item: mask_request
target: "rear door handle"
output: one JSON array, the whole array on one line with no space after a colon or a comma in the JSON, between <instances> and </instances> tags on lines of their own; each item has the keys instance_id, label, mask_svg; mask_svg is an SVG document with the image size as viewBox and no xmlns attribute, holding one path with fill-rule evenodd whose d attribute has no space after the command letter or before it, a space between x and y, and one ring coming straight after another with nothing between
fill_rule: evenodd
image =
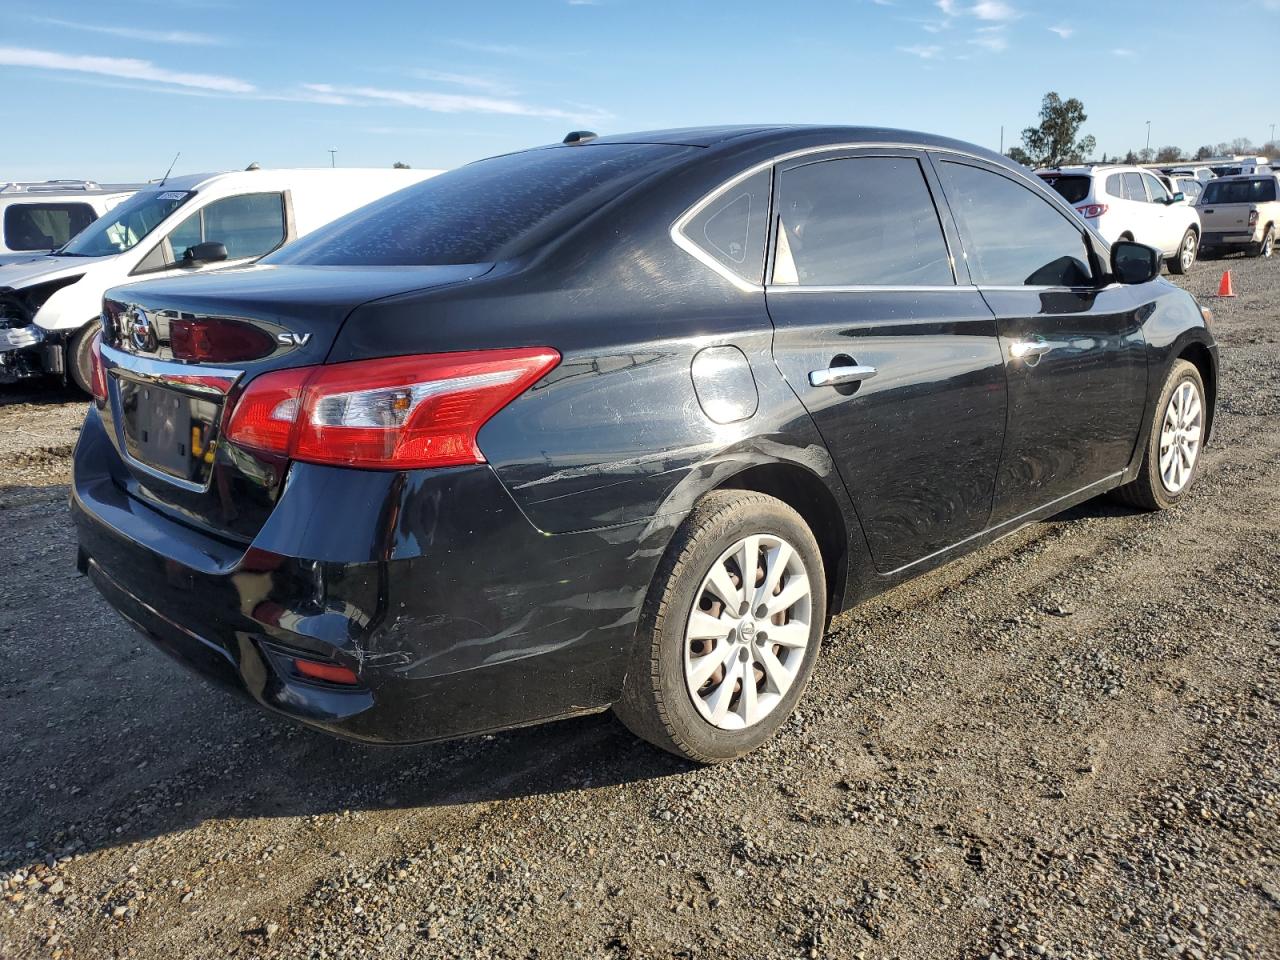
<instances>
[{"instance_id":1,"label":"rear door handle","mask_svg":"<svg viewBox=\"0 0 1280 960\"><path fill-rule=\"evenodd\" d=\"M1038 362L1041 357L1053 350L1053 344L1038 338L1037 339L1013 341L1010 345L1010 354L1013 358L1026 360L1029 365L1033 365Z\"/></svg>"},{"instance_id":2,"label":"rear door handle","mask_svg":"<svg viewBox=\"0 0 1280 960\"><path fill-rule=\"evenodd\" d=\"M874 366L856 365L844 365L809 372L809 381L811 385L816 387L827 386L835 386L860 382L873 378L878 373Z\"/></svg>"}]
</instances>

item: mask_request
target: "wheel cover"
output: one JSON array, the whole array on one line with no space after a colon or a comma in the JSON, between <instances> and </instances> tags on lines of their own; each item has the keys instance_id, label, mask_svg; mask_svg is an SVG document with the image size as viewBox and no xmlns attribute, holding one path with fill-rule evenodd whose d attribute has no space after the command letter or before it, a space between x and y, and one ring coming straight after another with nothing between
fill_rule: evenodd
<instances>
[{"instance_id":1,"label":"wheel cover","mask_svg":"<svg viewBox=\"0 0 1280 960\"><path fill-rule=\"evenodd\" d=\"M701 582L688 618L683 649L684 674L689 695L703 720L724 730L742 730L759 723L779 706L801 671L810 639L813 606L811 580L801 556L789 543L774 534L746 536L720 555Z\"/></svg>"},{"instance_id":2,"label":"wheel cover","mask_svg":"<svg viewBox=\"0 0 1280 960\"><path fill-rule=\"evenodd\" d=\"M1181 255L1181 259L1184 270L1189 269L1194 263L1196 255L1196 238L1193 232L1188 232L1184 240Z\"/></svg>"},{"instance_id":3,"label":"wheel cover","mask_svg":"<svg viewBox=\"0 0 1280 960\"><path fill-rule=\"evenodd\" d=\"M1184 380L1175 389L1165 409L1160 435L1159 462L1162 486L1170 493L1176 494L1185 488L1193 473L1203 437L1203 405L1199 390L1192 380Z\"/></svg>"}]
</instances>

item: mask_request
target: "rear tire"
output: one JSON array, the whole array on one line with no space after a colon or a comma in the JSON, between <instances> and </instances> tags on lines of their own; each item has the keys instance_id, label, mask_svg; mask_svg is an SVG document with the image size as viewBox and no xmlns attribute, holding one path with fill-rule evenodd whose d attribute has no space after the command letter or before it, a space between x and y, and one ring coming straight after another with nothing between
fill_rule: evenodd
<instances>
[{"instance_id":1,"label":"rear tire","mask_svg":"<svg viewBox=\"0 0 1280 960\"><path fill-rule=\"evenodd\" d=\"M1115 498L1132 506L1151 511L1171 508L1185 496L1198 477L1208 418L1204 384L1198 369L1185 359L1174 363L1153 413L1146 450L1138 476L1131 482L1112 491Z\"/></svg>"},{"instance_id":2,"label":"rear tire","mask_svg":"<svg viewBox=\"0 0 1280 960\"><path fill-rule=\"evenodd\" d=\"M1193 228L1188 228L1180 243L1177 254L1167 262L1171 273L1181 275L1187 273L1195 263L1197 257L1198 235Z\"/></svg>"},{"instance_id":3,"label":"rear tire","mask_svg":"<svg viewBox=\"0 0 1280 960\"><path fill-rule=\"evenodd\" d=\"M1268 224L1263 238L1261 242L1252 246L1249 251L1249 256L1255 258L1269 258L1273 255L1275 236L1275 232L1274 225Z\"/></svg>"},{"instance_id":4,"label":"rear tire","mask_svg":"<svg viewBox=\"0 0 1280 960\"><path fill-rule=\"evenodd\" d=\"M74 384L87 395L92 395L92 337L99 329L95 322L91 322L74 335L68 343L66 354L67 374Z\"/></svg>"},{"instance_id":5,"label":"rear tire","mask_svg":"<svg viewBox=\"0 0 1280 960\"><path fill-rule=\"evenodd\" d=\"M632 733L671 753L703 764L735 759L758 747L786 721L800 698L814 667L826 621L826 583L821 553L810 529L796 512L780 500L758 493L732 490L709 493L681 525L657 571L638 625L636 648L620 700L612 708ZM746 578L740 574L749 564L756 566Z\"/></svg>"}]
</instances>

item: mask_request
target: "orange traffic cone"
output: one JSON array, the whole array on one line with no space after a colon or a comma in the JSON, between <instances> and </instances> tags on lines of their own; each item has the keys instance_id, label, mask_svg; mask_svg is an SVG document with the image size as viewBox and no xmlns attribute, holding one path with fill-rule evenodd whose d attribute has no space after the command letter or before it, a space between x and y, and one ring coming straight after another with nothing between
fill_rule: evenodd
<instances>
[{"instance_id":1,"label":"orange traffic cone","mask_svg":"<svg viewBox=\"0 0 1280 960\"><path fill-rule=\"evenodd\" d=\"M1218 298L1228 298L1236 296L1233 287L1232 279L1230 270L1225 270L1222 276L1217 294Z\"/></svg>"}]
</instances>

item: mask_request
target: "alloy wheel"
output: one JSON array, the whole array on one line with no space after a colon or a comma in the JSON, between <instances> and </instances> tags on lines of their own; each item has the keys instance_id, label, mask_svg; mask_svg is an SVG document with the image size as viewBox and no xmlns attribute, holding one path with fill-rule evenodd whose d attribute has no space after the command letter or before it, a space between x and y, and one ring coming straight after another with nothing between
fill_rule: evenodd
<instances>
[{"instance_id":1,"label":"alloy wheel","mask_svg":"<svg viewBox=\"0 0 1280 960\"><path fill-rule=\"evenodd\" d=\"M759 723L781 703L801 670L810 639L813 602L810 576L799 553L781 537L761 533L741 539L722 554L707 572L695 597L685 633L684 672L688 692L702 719L723 730L741 730Z\"/></svg>"},{"instance_id":2,"label":"alloy wheel","mask_svg":"<svg viewBox=\"0 0 1280 960\"><path fill-rule=\"evenodd\" d=\"M1182 267L1184 272L1190 269L1195 262L1196 254L1196 238L1195 234L1189 231L1185 236L1180 254Z\"/></svg>"},{"instance_id":3,"label":"alloy wheel","mask_svg":"<svg viewBox=\"0 0 1280 960\"><path fill-rule=\"evenodd\" d=\"M1166 408L1161 428L1159 462L1162 485L1169 493L1176 494L1186 486L1193 473L1203 437L1203 405L1199 391L1193 381L1185 380L1175 388Z\"/></svg>"}]
</instances>

